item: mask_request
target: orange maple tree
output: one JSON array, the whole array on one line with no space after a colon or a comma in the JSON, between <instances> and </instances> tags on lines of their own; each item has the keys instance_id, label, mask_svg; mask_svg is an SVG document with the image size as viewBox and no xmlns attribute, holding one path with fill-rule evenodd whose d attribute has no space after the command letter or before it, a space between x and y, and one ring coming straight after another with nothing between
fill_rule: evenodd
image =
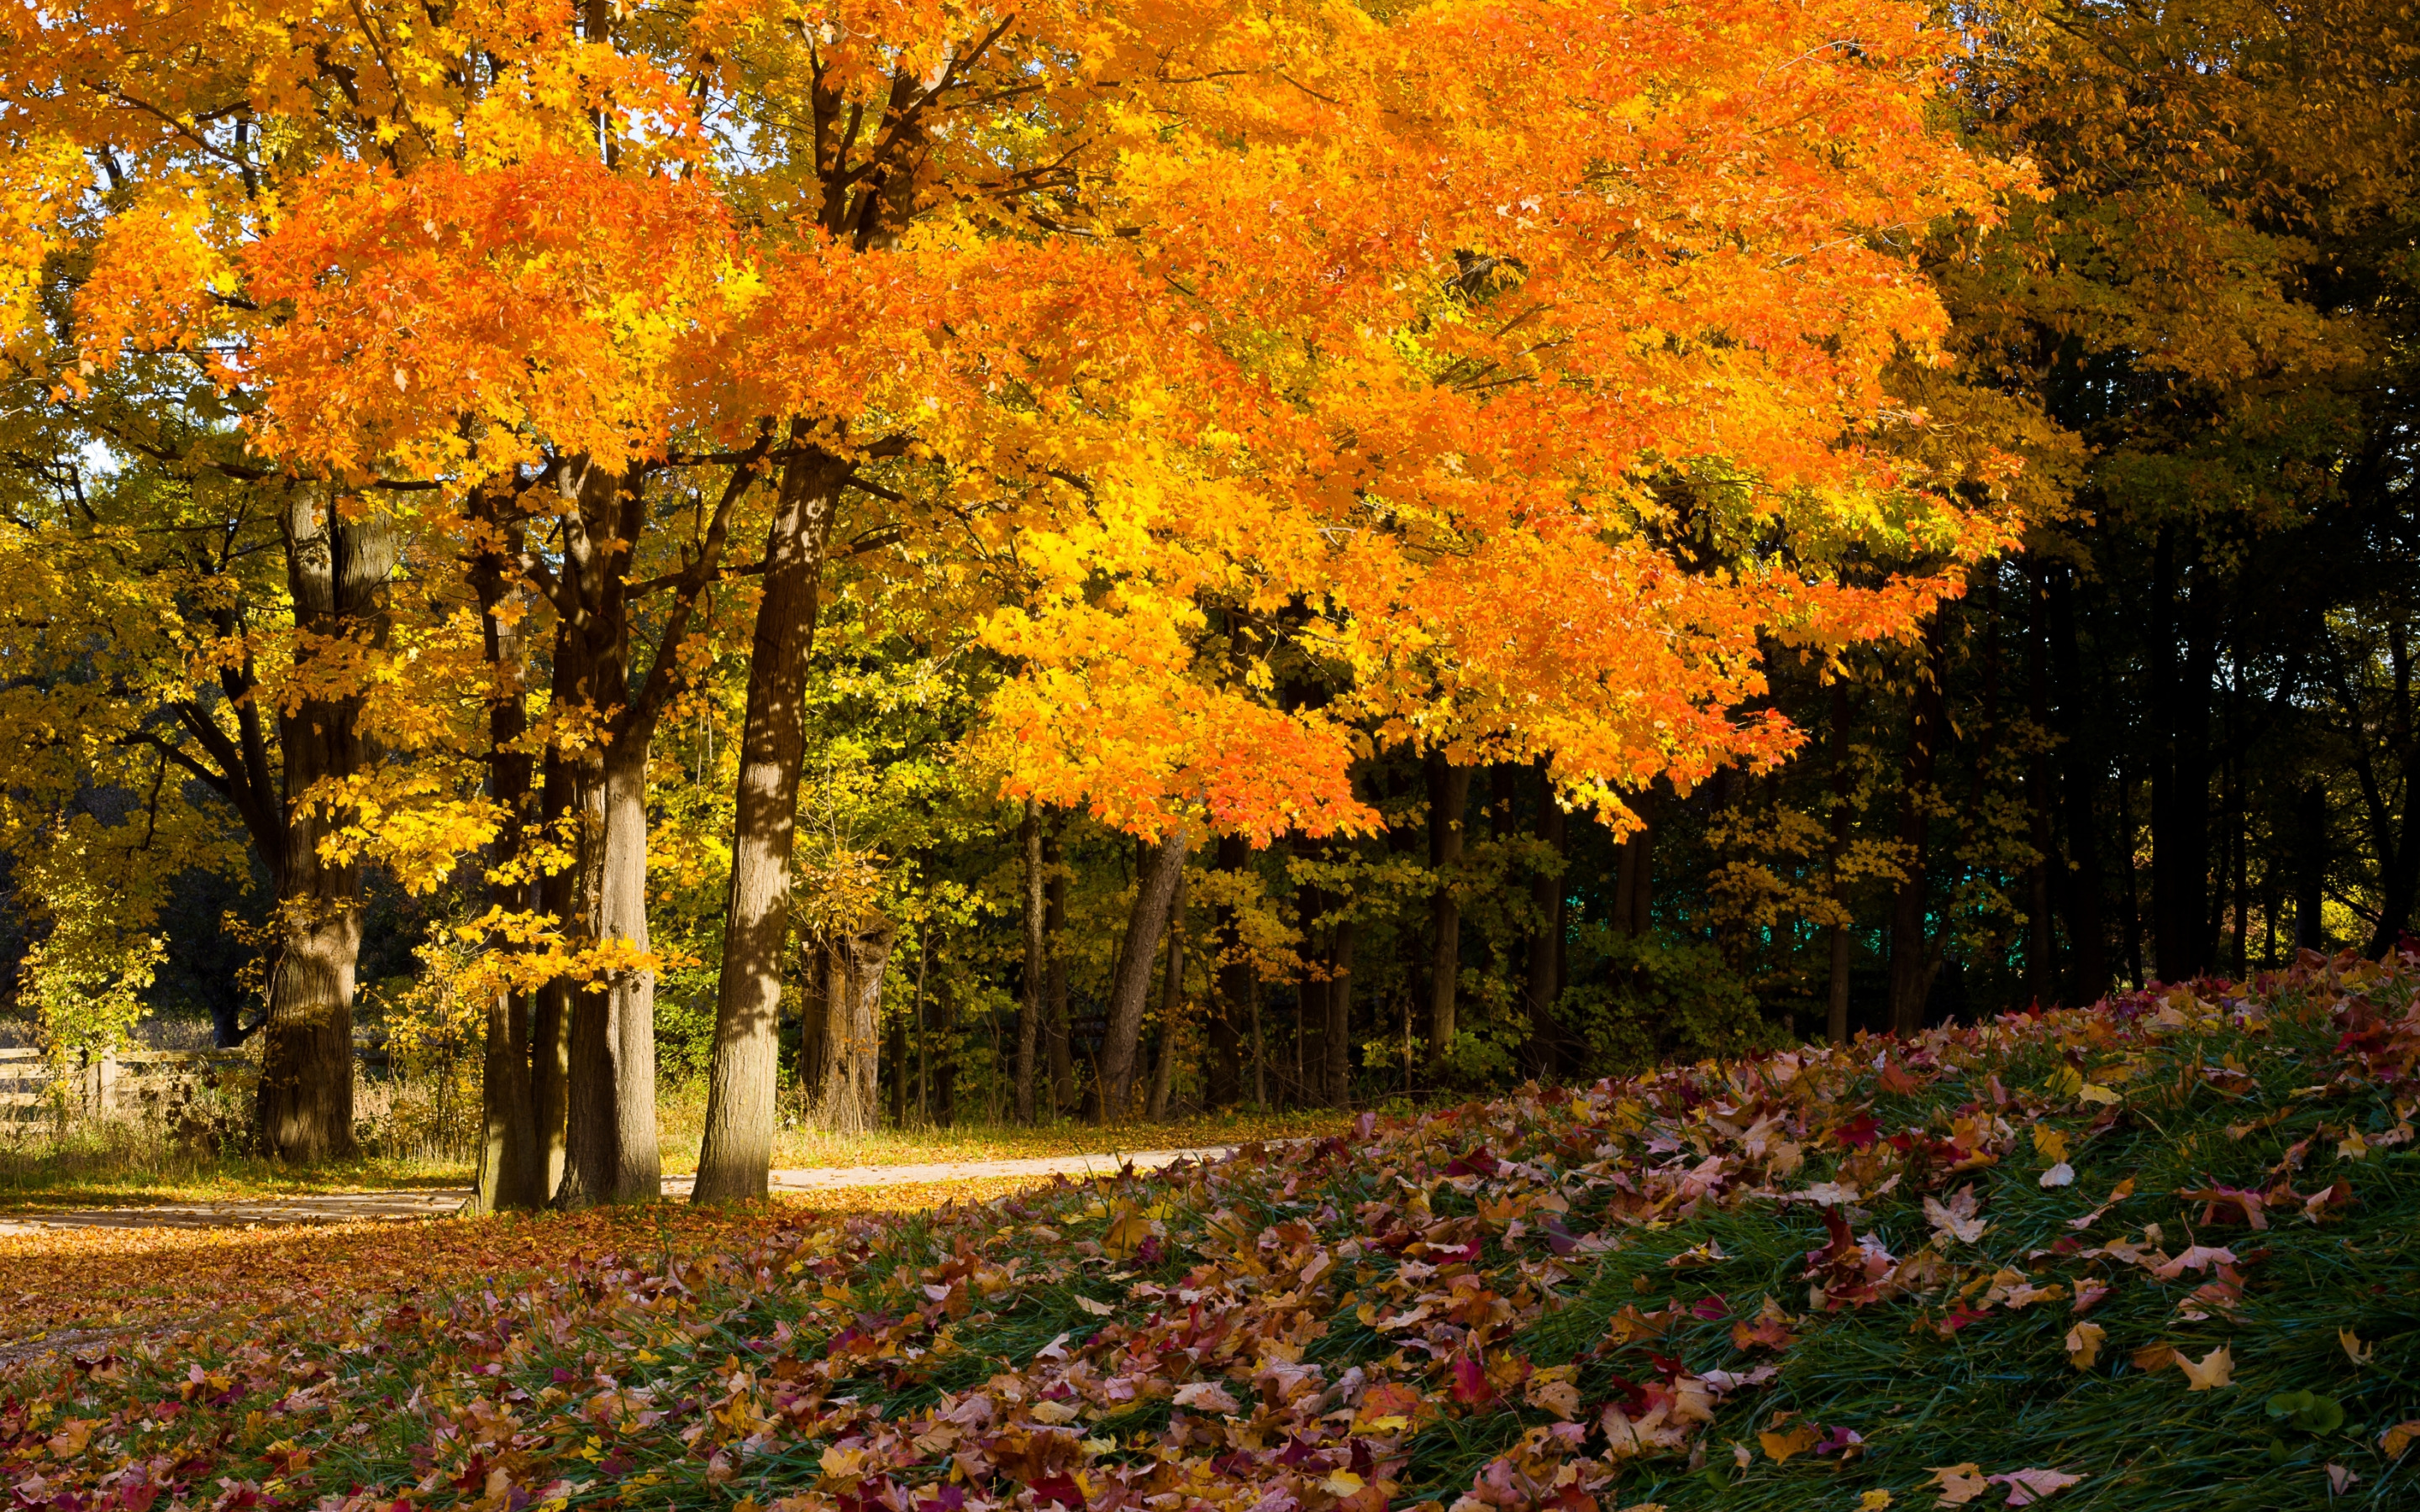
<instances>
[{"instance_id":1,"label":"orange maple tree","mask_svg":"<svg viewBox=\"0 0 2420 1512\"><path fill-rule=\"evenodd\" d=\"M500 1061L534 1068L489 1134L504 1202L636 1196L655 1190L645 888L646 753L656 720L690 673L693 624L728 570L762 574L702 1196L762 1192L798 762L797 699L822 568L845 512L962 586L952 614L1016 670L991 702L988 749L1009 795L1089 807L1179 861L1196 831L1323 833L1369 822L1345 776L1358 741L1410 742L1464 761L1547 757L1565 794L1621 822L1623 790L1786 754L1796 733L1753 703L1763 649L1903 634L2008 528L1909 460L1885 371L1932 359L1943 314L1904 243L1945 216L1988 223L2009 173L1968 155L1928 114L1950 39L1900 0L1655 8L1481 0L1380 7L1146 0L1112 5L491 4L323 8L245 0L158 11L117 3L7 21L9 255L22 349L44 261L74 260L74 340L52 350L59 402L132 353L184 352L243 404L248 446L328 518L485 562L490 622L520 584L555 621L538 821L576 831L569 872L519 897L620 958L603 992L499 997ZM1329 668L1343 693L1314 707L1271 696L1280 649ZM1158 921L1140 915L1111 1023L1136 1022ZM379 611L357 594L322 633L376 649ZM743 524L766 530L763 557L735 567L724 545ZM1212 614L1248 627L1213 664L1201 654ZM564 1119L568 1162L559 1195L542 1151ZM650 631L631 607L650 588L671 595ZM569 1058L560 1109L544 1084L549 1057Z\"/></svg>"}]
</instances>

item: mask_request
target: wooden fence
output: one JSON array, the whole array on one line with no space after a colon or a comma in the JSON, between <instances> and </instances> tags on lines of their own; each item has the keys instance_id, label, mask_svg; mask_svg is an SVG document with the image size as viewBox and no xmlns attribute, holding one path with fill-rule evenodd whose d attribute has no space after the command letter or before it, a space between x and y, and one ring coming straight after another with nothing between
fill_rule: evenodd
<instances>
[{"instance_id":1,"label":"wooden fence","mask_svg":"<svg viewBox=\"0 0 2420 1512\"><path fill-rule=\"evenodd\" d=\"M249 1057L243 1049L176 1051L122 1048L82 1057L64 1067L39 1049L0 1049L0 1123L65 1119L68 1122L129 1116L141 1112L147 1102L162 1106L182 1083L189 1088L211 1075L248 1070Z\"/></svg>"}]
</instances>

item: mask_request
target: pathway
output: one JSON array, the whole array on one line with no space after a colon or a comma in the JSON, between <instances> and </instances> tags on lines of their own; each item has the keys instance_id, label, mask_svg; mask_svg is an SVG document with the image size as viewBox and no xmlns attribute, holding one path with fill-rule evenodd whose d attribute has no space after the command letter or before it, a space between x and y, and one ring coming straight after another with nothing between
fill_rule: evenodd
<instances>
[{"instance_id":1,"label":"pathway","mask_svg":"<svg viewBox=\"0 0 2420 1512\"><path fill-rule=\"evenodd\" d=\"M326 1194L301 1197L183 1202L123 1208L68 1209L0 1216L0 1236L77 1228L239 1228L368 1221L405 1221L451 1216L464 1210L472 1195L467 1188ZM1234 1147L1201 1148L1004 1160L776 1170L770 1173L774 1193L802 1195L853 1188L919 1185L1025 1177L1111 1175L1129 1163L1138 1170L1155 1170L1187 1158L1208 1161L1232 1153ZM681 1175L665 1178L662 1189L667 1196L687 1197L694 1179Z\"/></svg>"}]
</instances>

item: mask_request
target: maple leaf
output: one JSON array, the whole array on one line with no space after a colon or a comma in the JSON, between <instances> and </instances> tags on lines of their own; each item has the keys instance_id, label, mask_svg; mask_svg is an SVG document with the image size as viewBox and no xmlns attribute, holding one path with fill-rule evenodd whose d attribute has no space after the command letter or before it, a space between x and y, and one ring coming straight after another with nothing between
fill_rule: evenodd
<instances>
[{"instance_id":1,"label":"maple leaf","mask_svg":"<svg viewBox=\"0 0 2420 1512\"><path fill-rule=\"evenodd\" d=\"M2073 1168L2062 1160L2046 1169L2039 1180L2039 1185L2044 1188L2056 1188L2071 1185L2074 1179Z\"/></svg>"},{"instance_id":2,"label":"maple leaf","mask_svg":"<svg viewBox=\"0 0 2420 1512\"><path fill-rule=\"evenodd\" d=\"M1481 1406L1494 1399L1497 1390L1488 1380L1482 1362L1473 1353L1466 1351L1455 1356L1450 1365L1450 1396L1456 1401L1467 1406Z\"/></svg>"},{"instance_id":3,"label":"maple leaf","mask_svg":"<svg viewBox=\"0 0 2420 1512\"><path fill-rule=\"evenodd\" d=\"M2350 1328L2343 1328L2338 1331L2338 1337L2341 1348L2354 1365L2361 1366L2370 1364L2374 1355L2374 1346L2365 1344Z\"/></svg>"},{"instance_id":4,"label":"maple leaf","mask_svg":"<svg viewBox=\"0 0 2420 1512\"><path fill-rule=\"evenodd\" d=\"M1991 1483L1979 1473L1979 1466L1973 1461L1947 1467L1931 1467L1929 1485L1936 1489L1939 1494L1934 1504L1938 1506L1958 1506L1966 1504L1988 1490Z\"/></svg>"},{"instance_id":5,"label":"maple leaf","mask_svg":"<svg viewBox=\"0 0 2420 1512\"><path fill-rule=\"evenodd\" d=\"M2175 1280L2189 1270L2198 1273L2213 1265L2233 1264L2238 1258L2229 1248L2196 1245L2189 1247L2180 1255L2154 1268L2152 1273L2160 1279Z\"/></svg>"},{"instance_id":6,"label":"maple leaf","mask_svg":"<svg viewBox=\"0 0 2420 1512\"><path fill-rule=\"evenodd\" d=\"M1971 1184L1962 1188L1947 1205L1929 1196L1923 1199L1923 1210L1928 1220L1937 1231L1961 1242L1971 1243L1979 1242L1987 1224L1976 1213L1979 1203Z\"/></svg>"},{"instance_id":7,"label":"maple leaf","mask_svg":"<svg viewBox=\"0 0 2420 1512\"><path fill-rule=\"evenodd\" d=\"M2175 1361L2187 1377L2190 1391L2201 1391L2217 1389L2230 1385L2233 1362L2229 1347L2222 1345L2212 1350L2198 1362L2194 1362L2180 1354Z\"/></svg>"},{"instance_id":8,"label":"maple leaf","mask_svg":"<svg viewBox=\"0 0 2420 1512\"><path fill-rule=\"evenodd\" d=\"M1241 1410L1239 1404L1221 1383L1214 1381L1195 1381L1177 1387L1172 1398L1173 1406L1224 1414L1232 1414ZM1366 1428L1384 1431L1379 1419L1372 1418L1366 1422L1357 1419L1357 1424Z\"/></svg>"},{"instance_id":9,"label":"maple leaf","mask_svg":"<svg viewBox=\"0 0 2420 1512\"><path fill-rule=\"evenodd\" d=\"M1988 1477L1990 1483L2009 1486L2008 1506L2022 1506L2031 1504L2084 1479L2083 1475L2040 1469L2027 1469Z\"/></svg>"},{"instance_id":10,"label":"maple leaf","mask_svg":"<svg viewBox=\"0 0 2420 1512\"><path fill-rule=\"evenodd\" d=\"M2420 1442L2420 1419L2410 1419L2391 1425L2381 1433L2379 1441L2382 1454L2390 1460L2398 1459L2413 1443Z\"/></svg>"},{"instance_id":11,"label":"maple leaf","mask_svg":"<svg viewBox=\"0 0 2420 1512\"><path fill-rule=\"evenodd\" d=\"M2080 1322L2071 1326L2066 1336L2064 1346L2073 1368L2087 1371L2091 1369L2107 1336L2105 1328L2090 1322Z\"/></svg>"},{"instance_id":12,"label":"maple leaf","mask_svg":"<svg viewBox=\"0 0 2420 1512\"><path fill-rule=\"evenodd\" d=\"M1777 1462L1786 1462L1789 1458L1814 1448L1823 1436L1817 1427L1809 1423L1803 1423L1788 1431L1761 1430L1758 1435L1758 1441L1767 1457Z\"/></svg>"}]
</instances>

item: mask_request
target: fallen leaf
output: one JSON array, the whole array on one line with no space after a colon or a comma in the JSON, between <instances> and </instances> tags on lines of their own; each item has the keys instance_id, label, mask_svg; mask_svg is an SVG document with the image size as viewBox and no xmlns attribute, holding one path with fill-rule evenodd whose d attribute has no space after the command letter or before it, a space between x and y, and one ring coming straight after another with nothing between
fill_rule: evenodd
<instances>
[{"instance_id":1,"label":"fallen leaf","mask_svg":"<svg viewBox=\"0 0 2420 1512\"><path fill-rule=\"evenodd\" d=\"M1758 1439L1766 1455L1776 1462L1785 1462L1794 1456L1813 1448L1822 1437L1819 1429L1813 1424L1802 1424L1785 1434L1769 1430L1760 1431Z\"/></svg>"},{"instance_id":2,"label":"fallen leaf","mask_svg":"<svg viewBox=\"0 0 2420 1512\"><path fill-rule=\"evenodd\" d=\"M2071 1365L2076 1369L2088 1371L2093 1367L2101 1349L2106 1338L2106 1330L2100 1325L2089 1322L2078 1322L2066 1335L2065 1347Z\"/></svg>"},{"instance_id":3,"label":"fallen leaf","mask_svg":"<svg viewBox=\"0 0 2420 1512\"><path fill-rule=\"evenodd\" d=\"M2331 1462L2325 1468L2330 1486L2332 1495L2341 1496L2362 1477L2345 1466Z\"/></svg>"},{"instance_id":4,"label":"fallen leaf","mask_svg":"<svg viewBox=\"0 0 2420 1512\"><path fill-rule=\"evenodd\" d=\"M2008 1485L2009 1494L2005 1505L2024 1506L2047 1497L2067 1487L2079 1483L2085 1476L2052 1470L2030 1469L1988 1477L1990 1483Z\"/></svg>"},{"instance_id":5,"label":"fallen leaf","mask_svg":"<svg viewBox=\"0 0 2420 1512\"><path fill-rule=\"evenodd\" d=\"M2135 1369L2147 1372L2154 1372L2166 1368L2180 1358L2173 1347L2164 1343L2156 1343L2134 1350L2130 1357L2131 1363Z\"/></svg>"},{"instance_id":6,"label":"fallen leaf","mask_svg":"<svg viewBox=\"0 0 2420 1512\"><path fill-rule=\"evenodd\" d=\"M1979 1204L1971 1186L1964 1187L1946 1204L1929 1196L1923 1199L1923 1209L1928 1220L1935 1229L1963 1242L1978 1242L1987 1225L1976 1212Z\"/></svg>"},{"instance_id":7,"label":"fallen leaf","mask_svg":"<svg viewBox=\"0 0 2420 1512\"><path fill-rule=\"evenodd\" d=\"M2074 1171L2068 1163L2061 1161L2049 1167L2039 1180L2039 1185L2044 1188L2059 1188L2071 1185L2074 1180Z\"/></svg>"},{"instance_id":8,"label":"fallen leaf","mask_svg":"<svg viewBox=\"0 0 2420 1512\"><path fill-rule=\"evenodd\" d=\"M2188 1378L2190 1391L2202 1391L2226 1387L2231 1383L2232 1358L2229 1347L2222 1345L2212 1350L2199 1362L2194 1362L2180 1354L2176 1356L2176 1363Z\"/></svg>"},{"instance_id":9,"label":"fallen leaf","mask_svg":"<svg viewBox=\"0 0 2420 1512\"><path fill-rule=\"evenodd\" d=\"M2069 1160L2070 1152L2064 1133L2045 1124L2037 1123L2033 1126L2031 1137L2036 1151L2053 1163L2064 1163Z\"/></svg>"},{"instance_id":10,"label":"fallen leaf","mask_svg":"<svg viewBox=\"0 0 2420 1512\"><path fill-rule=\"evenodd\" d=\"M2338 1336L2340 1345L2353 1365L2357 1366L2368 1365L2374 1356L2374 1346L2364 1344L2351 1329L2339 1329Z\"/></svg>"},{"instance_id":11,"label":"fallen leaf","mask_svg":"<svg viewBox=\"0 0 2420 1512\"><path fill-rule=\"evenodd\" d=\"M1093 1316L1106 1318L1113 1315L1116 1310L1113 1305L1078 1295L1075 1299L1078 1308Z\"/></svg>"},{"instance_id":12,"label":"fallen leaf","mask_svg":"<svg viewBox=\"0 0 2420 1512\"><path fill-rule=\"evenodd\" d=\"M1990 1482L1979 1474L1978 1463L1968 1462L1949 1467L1930 1467L1931 1480L1928 1484L1940 1491L1935 1506L1958 1506L1966 1504L1989 1489Z\"/></svg>"},{"instance_id":13,"label":"fallen leaf","mask_svg":"<svg viewBox=\"0 0 2420 1512\"><path fill-rule=\"evenodd\" d=\"M2381 1435L2380 1442L2382 1453L2390 1460L2398 1458L2414 1441L2420 1441L2420 1419L2412 1419L2397 1423L2385 1429Z\"/></svg>"},{"instance_id":14,"label":"fallen leaf","mask_svg":"<svg viewBox=\"0 0 2420 1512\"><path fill-rule=\"evenodd\" d=\"M2228 1248L2195 1244L2189 1247L2180 1255L2154 1269L2152 1273L2160 1279L2174 1280L2189 1270L2198 1273L2214 1264L2233 1264L2238 1258Z\"/></svg>"},{"instance_id":15,"label":"fallen leaf","mask_svg":"<svg viewBox=\"0 0 2420 1512\"><path fill-rule=\"evenodd\" d=\"M1180 1386L1173 1395L1173 1406L1224 1414L1237 1412L1240 1409L1238 1403L1221 1383L1214 1381L1196 1381Z\"/></svg>"},{"instance_id":16,"label":"fallen leaf","mask_svg":"<svg viewBox=\"0 0 2420 1512\"><path fill-rule=\"evenodd\" d=\"M1032 1402L1028 1410L1033 1419L1046 1425L1060 1426L1075 1421L1079 1414L1079 1409L1072 1403L1045 1399Z\"/></svg>"},{"instance_id":17,"label":"fallen leaf","mask_svg":"<svg viewBox=\"0 0 2420 1512\"><path fill-rule=\"evenodd\" d=\"M2116 1104L2121 1101L2120 1095L2106 1087L2096 1084L2086 1083L2076 1095L2079 1101L2089 1103L2105 1105Z\"/></svg>"},{"instance_id":18,"label":"fallen leaf","mask_svg":"<svg viewBox=\"0 0 2420 1512\"><path fill-rule=\"evenodd\" d=\"M1526 1396L1530 1405L1549 1412L1563 1422L1573 1421L1580 1411L1580 1396L1576 1386L1571 1381L1543 1379L1533 1379L1526 1389Z\"/></svg>"},{"instance_id":19,"label":"fallen leaf","mask_svg":"<svg viewBox=\"0 0 2420 1512\"><path fill-rule=\"evenodd\" d=\"M1884 1512L1892 1505L1893 1496L1889 1490L1877 1489L1863 1491L1858 1504L1857 1512Z\"/></svg>"}]
</instances>

